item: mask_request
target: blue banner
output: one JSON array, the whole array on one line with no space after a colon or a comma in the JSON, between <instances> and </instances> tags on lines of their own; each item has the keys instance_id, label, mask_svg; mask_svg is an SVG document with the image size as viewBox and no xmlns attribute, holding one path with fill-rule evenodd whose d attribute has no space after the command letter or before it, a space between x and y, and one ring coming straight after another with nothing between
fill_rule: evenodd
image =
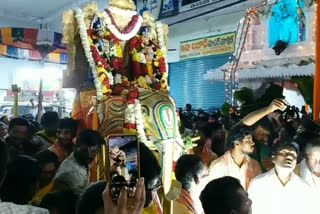
<instances>
[{"instance_id":1,"label":"blue banner","mask_svg":"<svg viewBox=\"0 0 320 214\"><path fill-rule=\"evenodd\" d=\"M179 1L177 0L162 0L161 3L160 11L158 19L160 19L176 15L179 13Z\"/></svg>"},{"instance_id":2,"label":"blue banner","mask_svg":"<svg viewBox=\"0 0 320 214\"><path fill-rule=\"evenodd\" d=\"M144 12L150 12L156 20L164 18L178 14L179 10L179 1L177 0L135 0L135 2L137 7L137 11L142 17Z\"/></svg>"}]
</instances>

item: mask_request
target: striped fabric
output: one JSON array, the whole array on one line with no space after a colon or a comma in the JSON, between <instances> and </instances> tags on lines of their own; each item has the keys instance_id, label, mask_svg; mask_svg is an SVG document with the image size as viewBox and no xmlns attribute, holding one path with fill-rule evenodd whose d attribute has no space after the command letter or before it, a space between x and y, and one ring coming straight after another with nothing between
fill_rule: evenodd
<instances>
[{"instance_id":1,"label":"striped fabric","mask_svg":"<svg viewBox=\"0 0 320 214\"><path fill-rule=\"evenodd\" d=\"M48 49L52 50L48 56L46 60L48 62L62 64L67 64L68 59L66 46L62 42L62 34L46 30L31 29L19 28L0 28L0 55L12 58L21 59L26 59L34 61L41 61L41 56L38 51L42 51L43 45L48 46Z\"/></svg>"}]
</instances>

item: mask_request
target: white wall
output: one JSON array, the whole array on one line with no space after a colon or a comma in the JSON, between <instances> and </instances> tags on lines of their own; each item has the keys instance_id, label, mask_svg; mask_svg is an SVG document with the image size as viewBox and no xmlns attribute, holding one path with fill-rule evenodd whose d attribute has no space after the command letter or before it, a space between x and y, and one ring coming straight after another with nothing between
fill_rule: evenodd
<instances>
[{"instance_id":1,"label":"white wall","mask_svg":"<svg viewBox=\"0 0 320 214\"><path fill-rule=\"evenodd\" d=\"M12 18L8 17L0 16L0 28L10 27L23 28L29 28L38 29L40 26L41 25L36 22L27 21L17 20L16 20Z\"/></svg>"},{"instance_id":2,"label":"white wall","mask_svg":"<svg viewBox=\"0 0 320 214\"><path fill-rule=\"evenodd\" d=\"M78 1L77 1L72 4L69 5L64 8L60 9L55 16L49 19L48 19L46 23L49 29L53 31L62 33L62 16L63 12L67 11L71 9L81 8L88 4L90 2L92 2L92 0L82 0ZM98 4L99 8L100 11L105 10L103 9L107 8L109 1L107 0L96 0L94 1Z\"/></svg>"},{"instance_id":3,"label":"white wall","mask_svg":"<svg viewBox=\"0 0 320 214\"><path fill-rule=\"evenodd\" d=\"M37 86L40 76L38 72L44 70L49 71L49 76L53 71L61 72L65 69L66 69L66 65L61 65L49 63L45 63L44 68L41 66L39 62L28 61L28 60L13 59L2 57L0 57L0 72L1 76L0 81L0 89L10 89L12 84L18 84L19 87L23 87L24 80L28 80ZM62 79L62 72L61 77L52 77L52 80L59 78Z\"/></svg>"}]
</instances>

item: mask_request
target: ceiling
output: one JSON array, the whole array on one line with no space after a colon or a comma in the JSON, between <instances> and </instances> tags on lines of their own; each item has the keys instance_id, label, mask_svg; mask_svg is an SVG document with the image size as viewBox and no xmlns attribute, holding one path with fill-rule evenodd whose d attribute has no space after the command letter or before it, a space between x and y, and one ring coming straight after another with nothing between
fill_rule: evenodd
<instances>
[{"instance_id":1,"label":"ceiling","mask_svg":"<svg viewBox=\"0 0 320 214\"><path fill-rule=\"evenodd\" d=\"M0 0L0 17L4 17L12 19L16 21L18 20L25 21L37 21L40 23L47 23L52 21L56 19L60 19L62 12L71 8L81 7L89 2L93 0ZM107 5L109 0L97 0L98 4L102 4Z\"/></svg>"},{"instance_id":2,"label":"ceiling","mask_svg":"<svg viewBox=\"0 0 320 214\"><path fill-rule=\"evenodd\" d=\"M51 30L61 31L61 16L64 11L74 8L81 7L90 2L94 0L4 0L0 0L0 27L26 27L30 24L33 24L33 26L40 26L40 24L47 24ZM219 8L219 4L216 4L213 6L204 7L190 11L182 13L177 16L168 18L161 21L170 25L179 23L186 19L191 19L196 18L198 14L203 14L203 16L215 16L217 12L224 13L226 9L223 9L219 11L215 11L215 8ZM262 0L225 0L221 2L230 2L227 10L233 10L236 8L243 7L248 8L248 3L255 3ZM99 8L104 8L108 5L108 0L95 0L99 4ZM239 4L233 6L231 5L236 2L241 4ZM240 3L242 2L245 4Z\"/></svg>"}]
</instances>

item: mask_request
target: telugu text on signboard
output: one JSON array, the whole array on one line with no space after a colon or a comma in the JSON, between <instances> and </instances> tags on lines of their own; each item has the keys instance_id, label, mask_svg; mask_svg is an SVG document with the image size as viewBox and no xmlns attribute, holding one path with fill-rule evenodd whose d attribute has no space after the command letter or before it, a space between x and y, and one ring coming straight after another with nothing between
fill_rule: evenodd
<instances>
[{"instance_id":1,"label":"telugu text on signboard","mask_svg":"<svg viewBox=\"0 0 320 214\"><path fill-rule=\"evenodd\" d=\"M221 35L214 36L198 39L182 42L181 41L180 48L180 60L203 57L207 56L224 54L229 53L233 53L235 48L236 32L231 32L233 33L229 33Z\"/></svg>"}]
</instances>

